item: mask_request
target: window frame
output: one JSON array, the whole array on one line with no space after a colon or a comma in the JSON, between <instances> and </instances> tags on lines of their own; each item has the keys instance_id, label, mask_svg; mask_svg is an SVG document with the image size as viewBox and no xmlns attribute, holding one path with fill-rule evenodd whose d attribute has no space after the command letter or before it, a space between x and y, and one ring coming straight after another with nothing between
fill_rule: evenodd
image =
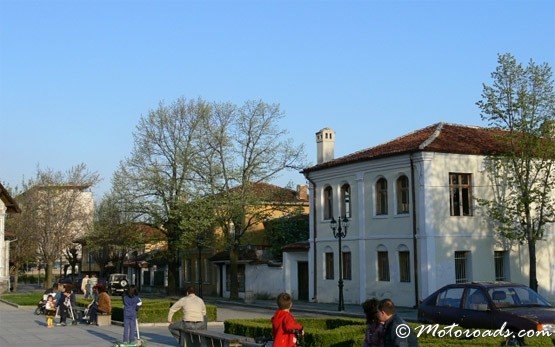
<instances>
[{"instance_id":1,"label":"window frame","mask_svg":"<svg viewBox=\"0 0 555 347\"><path fill-rule=\"evenodd\" d=\"M397 178L396 183L396 213L399 215L406 215L410 213L410 182L407 176L403 174ZM402 186L402 182L406 182L406 186ZM406 202L404 201L406 198Z\"/></svg>"},{"instance_id":2,"label":"window frame","mask_svg":"<svg viewBox=\"0 0 555 347\"><path fill-rule=\"evenodd\" d=\"M505 250L499 251L494 251L494 271L495 281L510 281L509 260L509 251ZM501 276L499 276L499 269L501 273Z\"/></svg>"},{"instance_id":3,"label":"window frame","mask_svg":"<svg viewBox=\"0 0 555 347\"><path fill-rule=\"evenodd\" d=\"M323 192L323 196L324 200L323 207L324 211L323 212L323 219L326 220L331 220L333 217L333 191L332 187L328 185L328 186L324 187Z\"/></svg>"},{"instance_id":4,"label":"window frame","mask_svg":"<svg viewBox=\"0 0 555 347\"><path fill-rule=\"evenodd\" d=\"M342 274L343 280L352 280L352 254L350 250L348 250L342 252Z\"/></svg>"},{"instance_id":5,"label":"window frame","mask_svg":"<svg viewBox=\"0 0 555 347\"><path fill-rule=\"evenodd\" d=\"M464 283L468 283L472 281L471 270L471 252L467 250L461 251L455 251L454 255L455 269L455 283L459 284Z\"/></svg>"},{"instance_id":6,"label":"window frame","mask_svg":"<svg viewBox=\"0 0 555 347\"><path fill-rule=\"evenodd\" d=\"M324 269L324 279L329 280L334 280L334 253L331 251L325 251L324 256L324 260L325 264Z\"/></svg>"},{"instance_id":7,"label":"window frame","mask_svg":"<svg viewBox=\"0 0 555 347\"><path fill-rule=\"evenodd\" d=\"M473 200L472 189L472 173L461 173L449 172L449 196L450 216L459 216L457 217L473 216L473 208L472 204Z\"/></svg>"},{"instance_id":8,"label":"window frame","mask_svg":"<svg viewBox=\"0 0 555 347\"><path fill-rule=\"evenodd\" d=\"M390 269L388 251L386 250L382 250L378 249L377 254L378 277L378 281L383 282L390 282L391 277L390 276Z\"/></svg>"},{"instance_id":9,"label":"window frame","mask_svg":"<svg viewBox=\"0 0 555 347\"><path fill-rule=\"evenodd\" d=\"M349 184L347 183L346 183L341 186L340 195L341 213L343 217L346 217L350 219L352 215L352 202L351 189Z\"/></svg>"},{"instance_id":10,"label":"window frame","mask_svg":"<svg viewBox=\"0 0 555 347\"><path fill-rule=\"evenodd\" d=\"M409 250L400 250L398 251L399 263L399 281L403 283L411 283L410 252ZM401 259L406 256L406 259Z\"/></svg>"},{"instance_id":11,"label":"window frame","mask_svg":"<svg viewBox=\"0 0 555 347\"><path fill-rule=\"evenodd\" d=\"M386 177L380 177L376 182L374 186L375 188L375 212L376 216L384 216L388 215L388 183Z\"/></svg>"}]
</instances>

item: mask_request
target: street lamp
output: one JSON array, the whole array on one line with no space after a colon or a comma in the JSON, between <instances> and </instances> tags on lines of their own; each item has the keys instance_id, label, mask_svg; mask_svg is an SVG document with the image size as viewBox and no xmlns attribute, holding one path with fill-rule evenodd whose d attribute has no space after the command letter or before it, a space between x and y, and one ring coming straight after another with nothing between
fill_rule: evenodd
<instances>
[{"instance_id":1,"label":"street lamp","mask_svg":"<svg viewBox=\"0 0 555 347\"><path fill-rule=\"evenodd\" d=\"M202 257L202 251L204 239L203 239L202 235L198 234L196 239L198 251L198 273L199 293L199 297L202 297L202 261L201 263Z\"/></svg>"},{"instance_id":2,"label":"street lamp","mask_svg":"<svg viewBox=\"0 0 555 347\"><path fill-rule=\"evenodd\" d=\"M343 218L339 217L337 222L332 216L330 224L334 237L338 239L339 255L339 279L338 283L339 291L339 299L338 310L343 312L344 308L343 287L343 280L342 257L342 238L345 238L347 234L347 230L349 226L349 221L345 215Z\"/></svg>"}]
</instances>

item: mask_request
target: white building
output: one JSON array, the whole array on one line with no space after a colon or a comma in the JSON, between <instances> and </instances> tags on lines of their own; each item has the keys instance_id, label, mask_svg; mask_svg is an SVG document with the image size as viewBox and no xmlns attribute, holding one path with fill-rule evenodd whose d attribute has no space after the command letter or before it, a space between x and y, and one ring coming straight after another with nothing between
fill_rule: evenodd
<instances>
[{"instance_id":1,"label":"white building","mask_svg":"<svg viewBox=\"0 0 555 347\"><path fill-rule=\"evenodd\" d=\"M10 195L1 183L0 186L0 295L9 289L9 249L10 241L5 241L5 222L7 213L17 213L22 212L14 199Z\"/></svg>"},{"instance_id":2,"label":"white building","mask_svg":"<svg viewBox=\"0 0 555 347\"><path fill-rule=\"evenodd\" d=\"M310 205L309 296L312 301L325 302L338 302L338 240L334 238L330 226L330 219L346 215L350 221L346 238L342 242L344 297L346 303L360 303L370 297L391 298L400 306L411 306L446 284L468 281L489 281L502 280L528 284L528 253L526 244L511 243L498 237L489 225L487 216L476 204L475 197L487 197L490 191L483 163L485 156L495 150L495 141L490 129L439 123L416 131L375 147L334 159L335 132L327 127L316 133L318 164L303 171L310 183ZM555 296L555 234L553 225L548 225L544 240L537 243L537 275L540 294L553 301Z\"/></svg>"}]
</instances>

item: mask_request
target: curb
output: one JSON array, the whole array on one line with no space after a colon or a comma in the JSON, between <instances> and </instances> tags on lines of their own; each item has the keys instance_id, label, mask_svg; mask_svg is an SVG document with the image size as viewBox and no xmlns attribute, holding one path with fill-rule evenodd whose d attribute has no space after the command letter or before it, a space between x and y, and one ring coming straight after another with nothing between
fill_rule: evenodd
<instances>
[{"instance_id":1,"label":"curb","mask_svg":"<svg viewBox=\"0 0 555 347\"><path fill-rule=\"evenodd\" d=\"M364 314L348 312L344 311L337 311L319 310L315 309L305 308L294 306L293 310L297 312L312 313L316 313L333 316L339 316L355 318L365 318ZM270 307L266 305L246 303L225 301L226 300L216 300L216 303L226 305L247 307L251 307L271 310L275 310L275 307Z\"/></svg>"},{"instance_id":2,"label":"curb","mask_svg":"<svg viewBox=\"0 0 555 347\"><path fill-rule=\"evenodd\" d=\"M0 299L0 303L1 302L16 308L20 308L20 305L13 303L9 301L3 300L5 299Z\"/></svg>"}]
</instances>

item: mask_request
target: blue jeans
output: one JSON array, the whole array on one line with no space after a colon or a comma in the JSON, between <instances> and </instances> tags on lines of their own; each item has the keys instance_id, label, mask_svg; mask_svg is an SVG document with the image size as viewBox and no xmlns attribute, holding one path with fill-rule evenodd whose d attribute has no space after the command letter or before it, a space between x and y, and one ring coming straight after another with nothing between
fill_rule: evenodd
<instances>
[{"instance_id":1,"label":"blue jeans","mask_svg":"<svg viewBox=\"0 0 555 347\"><path fill-rule=\"evenodd\" d=\"M187 343L187 341L181 341L181 336L180 329L197 330L207 330L207 324L205 321L195 322L188 322L181 320L182 321L175 322L169 325L168 328L170 332L176 339L180 344L180 346L196 346L195 344Z\"/></svg>"},{"instance_id":2,"label":"blue jeans","mask_svg":"<svg viewBox=\"0 0 555 347\"><path fill-rule=\"evenodd\" d=\"M124 320L123 342L130 342L134 341L138 339L137 332L137 324L136 317L125 317Z\"/></svg>"}]
</instances>

